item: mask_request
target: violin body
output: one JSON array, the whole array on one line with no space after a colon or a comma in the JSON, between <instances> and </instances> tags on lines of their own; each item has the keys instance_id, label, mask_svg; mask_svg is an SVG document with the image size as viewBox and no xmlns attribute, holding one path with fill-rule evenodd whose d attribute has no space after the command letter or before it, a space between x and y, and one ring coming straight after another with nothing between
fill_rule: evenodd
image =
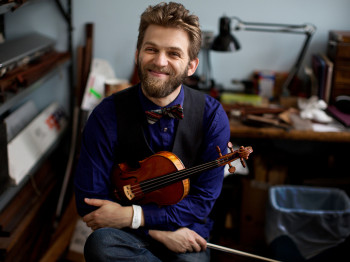
<instances>
[{"instance_id":1,"label":"violin body","mask_svg":"<svg viewBox=\"0 0 350 262\"><path fill-rule=\"evenodd\" d=\"M241 164L245 167L244 159L247 160L249 156L253 151L251 147L245 147L241 146L238 150L233 150L232 143L229 142L228 148L232 151L226 155L222 155L219 147L215 148L219 154L218 159L189 168L185 168L181 160L174 154L170 152L164 151L159 152L139 162L139 168L132 168L125 163L118 164L113 170L111 176L111 180L115 196L118 202L122 204L127 204L136 203L141 204L154 203L160 206L176 204L184 198L189 192L190 185L189 178L192 176L214 168L228 164L230 166L229 171L234 174L236 168L230 163L240 158Z\"/></svg>"},{"instance_id":2,"label":"violin body","mask_svg":"<svg viewBox=\"0 0 350 262\"><path fill-rule=\"evenodd\" d=\"M166 174L170 174L185 168L182 162L175 154L165 151L161 151L139 162L141 168L133 169L124 163L117 165L112 174L112 182L115 186L114 192L117 199L122 203L137 203L141 204L150 203L156 203L162 206L175 204L183 199L189 193L189 179L184 179L161 188L153 190L158 185L150 186L152 191L143 188L143 184L149 185L149 181L157 181L157 178L161 178Z\"/></svg>"}]
</instances>

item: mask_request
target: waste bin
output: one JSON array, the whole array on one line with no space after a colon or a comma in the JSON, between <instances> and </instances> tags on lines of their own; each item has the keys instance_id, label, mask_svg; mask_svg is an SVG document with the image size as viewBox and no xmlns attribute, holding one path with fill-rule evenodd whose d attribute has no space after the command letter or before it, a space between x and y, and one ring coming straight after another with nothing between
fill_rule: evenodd
<instances>
[{"instance_id":1,"label":"waste bin","mask_svg":"<svg viewBox=\"0 0 350 262\"><path fill-rule=\"evenodd\" d=\"M342 190L335 188L325 188L306 186L272 186L269 190L265 229L267 244L268 244L282 236L290 239L300 253L303 259L308 259L317 255L324 251L341 243L350 235L350 200L346 193Z\"/></svg>"}]
</instances>

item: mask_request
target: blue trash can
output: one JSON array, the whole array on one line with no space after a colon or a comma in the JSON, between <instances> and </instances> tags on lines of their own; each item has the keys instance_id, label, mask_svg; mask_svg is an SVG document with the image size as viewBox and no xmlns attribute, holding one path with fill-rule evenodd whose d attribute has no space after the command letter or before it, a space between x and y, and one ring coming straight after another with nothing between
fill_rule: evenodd
<instances>
[{"instance_id":1,"label":"blue trash can","mask_svg":"<svg viewBox=\"0 0 350 262\"><path fill-rule=\"evenodd\" d=\"M273 186L269 189L265 228L267 244L271 244L271 242L282 236L291 239L304 259L308 259L322 252L343 242L350 234L350 200L346 193L342 190L335 188L323 188L307 186Z\"/></svg>"}]
</instances>

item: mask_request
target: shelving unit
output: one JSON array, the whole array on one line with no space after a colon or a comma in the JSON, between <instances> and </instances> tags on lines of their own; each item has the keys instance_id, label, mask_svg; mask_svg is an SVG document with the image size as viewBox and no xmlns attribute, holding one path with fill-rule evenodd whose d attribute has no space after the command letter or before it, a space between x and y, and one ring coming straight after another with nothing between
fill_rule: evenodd
<instances>
[{"instance_id":1,"label":"shelving unit","mask_svg":"<svg viewBox=\"0 0 350 262\"><path fill-rule=\"evenodd\" d=\"M67 135L71 129L70 121L65 131L56 139L54 143L35 164L21 182L17 185L8 185L0 194L0 261L39 261L41 256L43 255L48 247L54 229L55 221L55 210L58 200L63 178L67 155L67 145L69 145L69 139ZM71 61L72 57L72 31L71 0L66 1L65 9L59 0L54 0L58 10L62 15L67 25L68 42L67 45L67 53L63 53L62 57L56 61L54 66L51 67L33 83L25 87L19 87L16 93L6 94L6 100L0 103L0 121L8 113L20 105L27 97L37 93L50 80L62 72L62 70L67 70L69 81L68 94L69 92L69 116L72 116L73 104L73 66ZM0 15L3 24L4 22L4 14L20 7L16 2L11 2L4 4L0 4ZM31 1L20 1L24 3L29 5Z\"/></svg>"},{"instance_id":2,"label":"shelving unit","mask_svg":"<svg viewBox=\"0 0 350 262\"><path fill-rule=\"evenodd\" d=\"M68 56L67 59L60 64L59 64L52 70L48 73L46 74L37 81L28 87L20 88L19 92L15 93L9 93L7 98L5 102L4 103L0 103L0 115L2 115L22 101L25 98L39 88L48 80L58 73L63 67L67 67L69 65Z\"/></svg>"}]
</instances>

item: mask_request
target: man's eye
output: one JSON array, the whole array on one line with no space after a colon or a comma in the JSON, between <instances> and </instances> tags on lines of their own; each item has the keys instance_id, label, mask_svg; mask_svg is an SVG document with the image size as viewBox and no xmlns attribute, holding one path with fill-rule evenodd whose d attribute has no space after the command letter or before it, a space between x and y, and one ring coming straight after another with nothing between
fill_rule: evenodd
<instances>
[{"instance_id":1,"label":"man's eye","mask_svg":"<svg viewBox=\"0 0 350 262\"><path fill-rule=\"evenodd\" d=\"M146 48L145 51L150 52L156 52L156 49L152 48Z\"/></svg>"},{"instance_id":2,"label":"man's eye","mask_svg":"<svg viewBox=\"0 0 350 262\"><path fill-rule=\"evenodd\" d=\"M171 52L170 55L176 57L180 57L180 54L176 52Z\"/></svg>"}]
</instances>

